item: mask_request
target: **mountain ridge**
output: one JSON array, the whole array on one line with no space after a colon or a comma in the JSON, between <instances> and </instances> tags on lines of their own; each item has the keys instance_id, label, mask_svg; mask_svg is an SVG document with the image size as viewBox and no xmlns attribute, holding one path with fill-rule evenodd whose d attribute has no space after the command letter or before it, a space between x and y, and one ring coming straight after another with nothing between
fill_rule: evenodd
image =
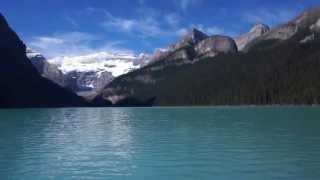
<instances>
[{"instance_id":1,"label":"mountain ridge","mask_svg":"<svg viewBox=\"0 0 320 180\"><path fill-rule=\"evenodd\" d=\"M310 12L306 12L289 22L262 33L247 44L242 53L220 53L214 56L201 58L192 63L181 63L189 60L183 56L176 58L173 56L167 56L143 68L117 78L106 87L97 98L109 100L115 103L128 98L139 100L142 102L154 99L154 105L241 105L249 105L254 104L259 105L282 104L318 104L320 101L320 85L315 77L319 77L320 61L320 53L318 50L320 43L319 32L315 30L320 17L319 8ZM304 43L300 42L311 35L315 37ZM190 46L189 44L185 50L186 52Z\"/></svg>"}]
</instances>

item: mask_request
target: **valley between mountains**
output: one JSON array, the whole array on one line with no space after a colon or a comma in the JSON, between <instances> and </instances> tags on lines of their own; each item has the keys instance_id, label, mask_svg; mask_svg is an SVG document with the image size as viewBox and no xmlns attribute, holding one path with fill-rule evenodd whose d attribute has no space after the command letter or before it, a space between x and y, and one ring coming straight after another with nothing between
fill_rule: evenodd
<instances>
[{"instance_id":1,"label":"valley between mountains","mask_svg":"<svg viewBox=\"0 0 320 180\"><path fill-rule=\"evenodd\" d=\"M51 59L47 59L41 53L26 47L1 14L0 21L0 56L1 62L0 107L4 108L25 107L31 107L110 106L158 106L221 105L266 105L281 104L307 105L320 104L320 7L315 7L302 13L290 21L273 28L261 23L256 25L248 32L237 37L230 37L223 35L216 35L210 36L197 29L192 29L177 42L170 45L164 49L157 49L152 55L142 54L137 55L121 53L111 53L103 52L74 57L58 57Z\"/></svg>"}]
</instances>

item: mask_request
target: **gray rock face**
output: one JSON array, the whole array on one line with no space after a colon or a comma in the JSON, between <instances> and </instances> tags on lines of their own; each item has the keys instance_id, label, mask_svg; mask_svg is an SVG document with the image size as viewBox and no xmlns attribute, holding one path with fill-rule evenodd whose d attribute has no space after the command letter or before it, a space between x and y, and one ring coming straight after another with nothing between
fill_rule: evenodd
<instances>
[{"instance_id":1,"label":"gray rock face","mask_svg":"<svg viewBox=\"0 0 320 180\"><path fill-rule=\"evenodd\" d=\"M28 48L26 50L26 54L27 56L35 67L40 74L42 75L44 71L44 67L46 63L47 63L45 58L40 54L39 54Z\"/></svg>"},{"instance_id":2,"label":"gray rock face","mask_svg":"<svg viewBox=\"0 0 320 180\"><path fill-rule=\"evenodd\" d=\"M177 65L187 63L193 61L193 60L195 57L195 52L194 47L188 46L187 47L176 50L169 54L166 58L170 60L170 61L174 61L179 60L179 62L175 62Z\"/></svg>"},{"instance_id":3,"label":"gray rock face","mask_svg":"<svg viewBox=\"0 0 320 180\"><path fill-rule=\"evenodd\" d=\"M194 28L192 30L185 35L183 37L179 42L171 46L170 49L176 50L187 46L193 46L203 40L209 37L209 36L202 32Z\"/></svg>"},{"instance_id":4,"label":"gray rock face","mask_svg":"<svg viewBox=\"0 0 320 180\"><path fill-rule=\"evenodd\" d=\"M213 57L220 53L235 53L238 51L237 46L235 42L232 38L225 36L216 35L208 38L204 40L199 42L195 47L195 50L198 56L203 57Z\"/></svg>"},{"instance_id":5,"label":"gray rock face","mask_svg":"<svg viewBox=\"0 0 320 180\"><path fill-rule=\"evenodd\" d=\"M249 50L257 44L263 41L268 40L276 40L281 41L286 40L292 37L297 34L297 33L305 30L308 29L312 31L317 31L318 28L320 24L320 22L318 22L320 18L320 6L317 6L304 12L293 20L279 26L271 30L260 37L254 40L247 44L243 51L247 51ZM312 33L306 36L302 39L299 41L302 43L307 42L313 39L312 34Z\"/></svg>"},{"instance_id":6,"label":"gray rock face","mask_svg":"<svg viewBox=\"0 0 320 180\"><path fill-rule=\"evenodd\" d=\"M300 15L292 21L290 22L294 23L300 27L298 28L307 28L311 26L309 25L316 24L320 17L320 6L317 6L312 8L308 10L307 10Z\"/></svg>"},{"instance_id":7,"label":"gray rock face","mask_svg":"<svg viewBox=\"0 0 320 180\"><path fill-rule=\"evenodd\" d=\"M240 36L236 38L235 37L235 41L237 45L239 51L241 51L245 48L247 44L258 38L262 36L268 32L270 31L270 29L267 25L261 24L257 24L247 33Z\"/></svg>"},{"instance_id":8,"label":"gray rock face","mask_svg":"<svg viewBox=\"0 0 320 180\"><path fill-rule=\"evenodd\" d=\"M190 57L190 52L190 48L193 48L196 44L209 37L209 36L202 32L194 28L186 34L181 38L181 40L174 44L169 46L167 49L156 49L154 53L154 54L149 57L151 63L152 62L170 58L174 60L179 59L191 59L194 57ZM189 50L186 50L187 47Z\"/></svg>"},{"instance_id":9,"label":"gray rock face","mask_svg":"<svg viewBox=\"0 0 320 180\"><path fill-rule=\"evenodd\" d=\"M237 52L237 46L235 42L232 38L226 36L222 36L216 35L211 37L200 31L196 29L192 29L190 32L183 36L181 40L165 49L158 49L150 58L152 59L149 61L153 62L161 60L169 60L173 61L176 60L181 60L181 62L175 62L176 65L184 64L185 63L189 63L202 57L213 57L220 53L232 53Z\"/></svg>"},{"instance_id":10,"label":"gray rock face","mask_svg":"<svg viewBox=\"0 0 320 180\"><path fill-rule=\"evenodd\" d=\"M172 49L156 49L153 54L149 57L149 61L152 62L153 62L166 58L171 52L172 54Z\"/></svg>"},{"instance_id":11,"label":"gray rock face","mask_svg":"<svg viewBox=\"0 0 320 180\"><path fill-rule=\"evenodd\" d=\"M272 39L281 40L285 40L290 38L298 32L299 26L295 23L288 23L272 30L269 33L268 32L264 38L266 40Z\"/></svg>"},{"instance_id":12,"label":"gray rock face","mask_svg":"<svg viewBox=\"0 0 320 180\"><path fill-rule=\"evenodd\" d=\"M94 71L83 72L73 71L64 75L65 77L66 86L70 89L75 92L80 93L84 91L89 91L96 92L100 90L105 86L112 81L114 77L112 75L110 72L104 72L98 73Z\"/></svg>"},{"instance_id":13,"label":"gray rock face","mask_svg":"<svg viewBox=\"0 0 320 180\"><path fill-rule=\"evenodd\" d=\"M31 62L35 67L40 74L44 77L56 83L61 86L66 87L66 85L63 73L59 70L57 66L49 63L43 55L39 54L28 48L27 47L26 54L27 56Z\"/></svg>"},{"instance_id":14,"label":"gray rock face","mask_svg":"<svg viewBox=\"0 0 320 180\"><path fill-rule=\"evenodd\" d=\"M300 29L311 28L312 26L317 27L317 21L319 20L320 16L320 6L308 10L304 12L293 20L276 28L275 28L268 33L266 34L265 39L272 39L285 40L290 38L297 33Z\"/></svg>"}]
</instances>

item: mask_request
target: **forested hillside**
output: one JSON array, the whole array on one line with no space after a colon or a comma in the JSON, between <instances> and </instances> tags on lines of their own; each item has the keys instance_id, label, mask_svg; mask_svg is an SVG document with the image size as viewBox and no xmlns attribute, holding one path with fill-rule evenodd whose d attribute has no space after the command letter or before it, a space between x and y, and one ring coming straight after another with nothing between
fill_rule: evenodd
<instances>
[{"instance_id":1,"label":"forested hillside","mask_svg":"<svg viewBox=\"0 0 320 180\"><path fill-rule=\"evenodd\" d=\"M240 104L244 105L251 104L259 105L282 104L318 104L320 101L320 46L319 33L315 33L305 28L286 41L270 40L266 40L253 47L249 52L245 53L240 52L236 54L221 54L215 57L202 59L195 63L191 63L178 66L169 59L162 60L144 68L120 77L107 86L99 98L112 99L113 97L132 98L142 101L146 101L155 98L154 105L236 105ZM305 43L301 41L310 34L314 37Z\"/></svg>"}]
</instances>

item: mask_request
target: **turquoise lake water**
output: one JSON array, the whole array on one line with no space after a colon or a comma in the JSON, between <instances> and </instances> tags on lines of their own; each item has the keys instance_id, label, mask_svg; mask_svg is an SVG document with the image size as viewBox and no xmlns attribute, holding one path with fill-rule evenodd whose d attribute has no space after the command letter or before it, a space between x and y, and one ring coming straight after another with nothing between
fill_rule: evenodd
<instances>
[{"instance_id":1,"label":"turquoise lake water","mask_svg":"<svg viewBox=\"0 0 320 180\"><path fill-rule=\"evenodd\" d=\"M91 108L43 109L0 110L0 180L23 179L29 180L46 179L84 179L177 180L269 180L273 179L290 180L320 180L320 107L215 107L204 108L180 108Z\"/></svg>"}]
</instances>

